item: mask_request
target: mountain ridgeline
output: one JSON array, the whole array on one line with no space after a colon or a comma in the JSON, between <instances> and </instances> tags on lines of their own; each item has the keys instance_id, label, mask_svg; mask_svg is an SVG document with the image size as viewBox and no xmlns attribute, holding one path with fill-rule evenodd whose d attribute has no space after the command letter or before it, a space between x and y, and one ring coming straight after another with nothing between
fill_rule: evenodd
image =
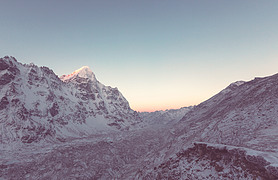
<instances>
[{"instance_id":1,"label":"mountain ridgeline","mask_svg":"<svg viewBox=\"0 0 278 180\"><path fill-rule=\"evenodd\" d=\"M168 160L155 166L151 166L152 170L143 171L139 178L160 179L244 179L278 179L278 156L277 152L278 148L278 80L278 73L272 76L261 78L257 78L248 82L239 81L232 84L211 98L195 107L190 111L177 123L172 128L168 136L169 142L168 152L173 156L169 156Z\"/></svg>"}]
</instances>

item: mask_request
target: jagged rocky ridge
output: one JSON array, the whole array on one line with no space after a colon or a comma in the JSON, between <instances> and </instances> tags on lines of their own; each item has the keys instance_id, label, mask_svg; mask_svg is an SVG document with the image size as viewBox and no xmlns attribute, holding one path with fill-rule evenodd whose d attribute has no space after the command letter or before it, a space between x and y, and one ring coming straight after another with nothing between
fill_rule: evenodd
<instances>
[{"instance_id":1,"label":"jagged rocky ridge","mask_svg":"<svg viewBox=\"0 0 278 180\"><path fill-rule=\"evenodd\" d=\"M30 143L41 140L62 140L68 137L78 137L87 136L93 133L103 130L115 129L126 130L135 125L141 121L137 113L130 108L129 104L117 88L112 88L109 86L105 86L98 81L92 71L87 67L82 68L71 75L59 77L51 70L46 67L39 67L33 64L21 64L13 57L6 57L0 59L0 119L1 117L0 127L1 131L0 136L0 142L3 143L18 141L25 143Z\"/></svg>"}]
</instances>

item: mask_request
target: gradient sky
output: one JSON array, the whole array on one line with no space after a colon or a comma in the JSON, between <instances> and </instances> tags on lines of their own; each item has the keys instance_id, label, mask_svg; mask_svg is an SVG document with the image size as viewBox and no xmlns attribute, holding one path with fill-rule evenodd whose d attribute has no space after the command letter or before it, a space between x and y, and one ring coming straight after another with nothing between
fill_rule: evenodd
<instances>
[{"instance_id":1,"label":"gradient sky","mask_svg":"<svg viewBox=\"0 0 278 180\"><path fill-rule=\"evenodd\" d=\"M35 0L0 0L0 56L10 55L16 57L20 62L27 63L32 62L40 66L48 66L58 75L68 74L85 65L89 66L103 84L118 88L130 103L131 107L138 111L151 111L163 109L178 108L191 105L195 105L209 98L233 82L239 80L250 80L255 77L271 75L278 72L278 0L230 0L197 0L186 1L142 0L138 1L132 0L101 0L97 1L89 0L49 0L45 1Z\"/></svg>"}]
</instances>

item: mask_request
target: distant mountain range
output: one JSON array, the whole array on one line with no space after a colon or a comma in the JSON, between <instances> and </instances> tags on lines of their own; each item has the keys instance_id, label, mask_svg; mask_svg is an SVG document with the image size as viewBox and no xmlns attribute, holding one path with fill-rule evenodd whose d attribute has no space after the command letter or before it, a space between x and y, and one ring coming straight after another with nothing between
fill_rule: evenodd
<instances>
[{"instance_id":1,"label":"distant mountain range","mask_svg":"<svg viewBox=\"0 0 278 180\"><path fill-rule=\"evenodd\" d=\"M149 126L163 126L167 124L173 124L182 119L183 116L194 107L192 106L188 106L190 107L183 107L179 109L171 109L163 111L147 112L141 112L140 111L139 116L143 119L144 125Z\"/></svg>"},{"instance_id":2,"label":"distant mountain range","mask_svg":"<svg viewBox=\"0 0 278 180\"><path fill-rule=\"evenodd\" d=\"M96 77L88 67L84 67L69 75L65 75L59 78L48 68L22 64L12 57L0 58L0 177L4 179L148 179L271 179L278 179L278 74L262 78L257 78L248 82L240 81L233 83L219 93L197 106L171 110L139 113L131 109L127 101L117 88L106 86L97 81Z\"/></svg>"}]
</instances>

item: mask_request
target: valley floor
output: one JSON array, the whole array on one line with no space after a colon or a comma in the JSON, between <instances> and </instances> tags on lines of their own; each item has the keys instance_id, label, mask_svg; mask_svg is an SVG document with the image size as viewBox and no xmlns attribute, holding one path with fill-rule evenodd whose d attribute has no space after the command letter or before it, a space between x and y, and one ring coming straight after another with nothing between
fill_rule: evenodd
<instances>
[{"instance_id":1,"label":"valley floor","mask_svg":"<svg viewBox=\"0 0 278 180\"><path fill-rule=\"evenodd\" d=\"M2 145L0 153L0 179L220 179L276 179L278 170L274 163L278 161L278 154L274 153L255 151L245 148L240 148L232 146L219 145L204 143L195 143L179 149L173 150L171 143L171 134L165 129L146 129L134 131L126 132L121 132L110 134L100 134L86 138L72 139L62 143L44 143L33 145L18 145L6 147Z\"/></svg>"}]
</instances>

